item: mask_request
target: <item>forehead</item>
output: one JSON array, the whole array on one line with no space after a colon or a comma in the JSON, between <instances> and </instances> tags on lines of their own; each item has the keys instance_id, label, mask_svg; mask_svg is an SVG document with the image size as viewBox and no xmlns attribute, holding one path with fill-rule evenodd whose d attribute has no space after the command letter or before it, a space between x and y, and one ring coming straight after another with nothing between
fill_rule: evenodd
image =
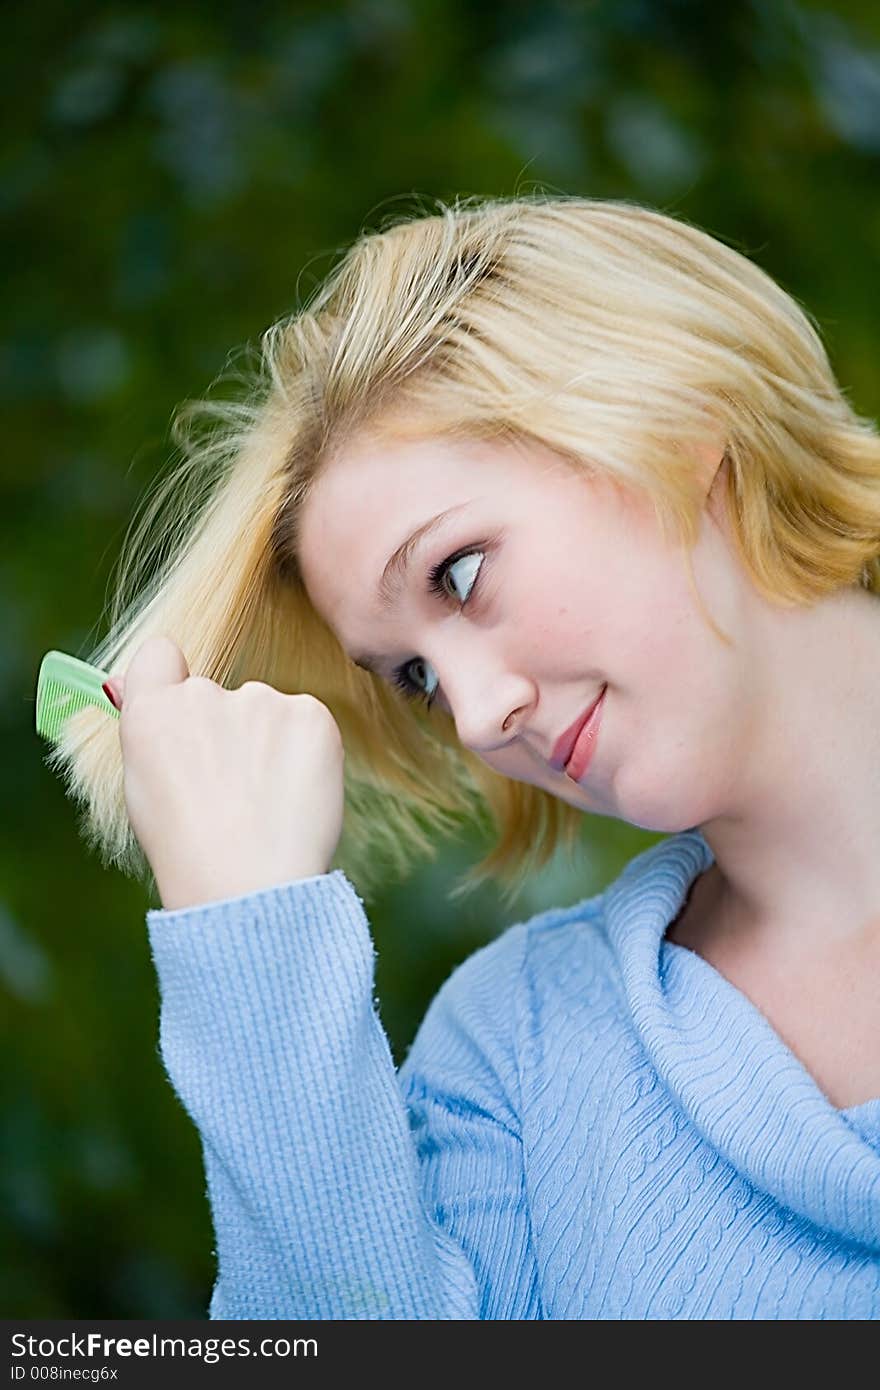
<instances>
[{"instance_id":1,"label":"forehead","mask_svg":"<svg viewBox=\"0 0 880 1390\"><path fill-rule=\"evenodd\" d=\"M372 512L417 524L437 500L446 505L463 501L468 493L485 486L492 460L484 455L479 460L475 451L479 446L452 440L363 435L337 449L323 466L311 494L312 510L325 511L327 523L343 529L356 527L359 517Z\"/></svg>"},{"instance_id":2,"label":"forehead","mask_svg":"<svg viewBox=\"0 0 880 1390\"><path fill-rule=\"evenodd\" d=\"M318 557L307 554L317 531L325 543L331 536L339 543L365 544L365 526L381 530L383 542L390 540L392 550L411 530L442 509L487 499L513 507L534 505L535 489L547 489L549 473L562 471L561 456L535 443L390 433L363 434L337 449L322 467L304 507L301 539L305 562Z\"/></svg>"},{"instance_id":3,"label":"forehead","mask_svg":"<svg viewBox=\"0 0 880 1390\"><path fill-rule=\"evenodd\" d=\"M437 513L469 502L475 495L493 491L492 469L476 459L468 447L434 439L406 439L363 436L335 452L323 465L304 504L299 533L299 565L313 603L332 625L337 625L352 593L359 593L359 608L365 603L369 608L373 590L390 555L414 530Z\"/></svg>"},{"instance_id":4,"label":"forehead","mask_svg":"<svg viewBox=\"0 0 880 1390\"><path fill-rule=\"evenodd\" d=\"M537 491L547 500L548 472L559 468L560 458L551 451L519 442L387 433L364 434L338 448L324 463L304 504L299 535L301 571L314 606L338 630L348 626L349 608L360 614L372 611L375 587L389 557L413 531L440 512L463 507L463 516L497 526L520 515L534 515Z\"/></svg>"}]
</instances>

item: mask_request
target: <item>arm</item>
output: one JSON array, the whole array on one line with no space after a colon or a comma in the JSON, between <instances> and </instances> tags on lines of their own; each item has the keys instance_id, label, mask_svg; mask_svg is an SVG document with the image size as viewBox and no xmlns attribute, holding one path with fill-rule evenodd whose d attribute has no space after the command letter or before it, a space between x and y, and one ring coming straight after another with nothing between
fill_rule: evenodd
<instances>
[{"instance_id":1,"label":"arm","mask_svg":"<svg viewBox=\"0 0 880 1390\"><path fill-rule=\"evenodd\" d=\"M448 1319L540 1317L536 1270L529 1240L512 1046L487 1009L510 1019L523 946L523 928L513 928L454 972L434 1000L399 1076L373 1002L374 951L362 903L341 870L201 906L146 914L161 994L160 1051L173 1085L200 1132L217 1243L218 1273L209 1311L212 1318L349 1318Z\"/></svg>"}]
</instances>

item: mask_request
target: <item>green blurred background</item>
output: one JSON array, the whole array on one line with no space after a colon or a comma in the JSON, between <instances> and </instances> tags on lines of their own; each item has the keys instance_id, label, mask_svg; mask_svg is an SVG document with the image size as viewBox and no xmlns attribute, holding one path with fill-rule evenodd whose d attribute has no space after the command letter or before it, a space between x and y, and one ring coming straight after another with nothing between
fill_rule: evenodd
<instances>
[{"instance_id":1,"label":"green blurred background","mask_svg":"<svg viewBox=\"0 0 880 1390\"><path fill-rule=\"evenodd\" d=\"M146 889L102 870L78 837L74 808L42 761L47 748L33 730L36 669L49 647L81 655L98 635L113 566L134 508L171 455L167 429L176 403L205 392L233 352L302 300L360 229L426 198L541 191L633 198L684 216L752 256L817 317L839 378L859 412L880 414L880 9L876 4L619 0L609 3L371 0L331 3L108 5L46 1L5 7L2 67L6 95L0 185L7 272L2 308L4 540L0 572L3 768L0 969L4 1061L0 1118L0 1314L9 1317L204 1317L213 1279L212 1236L197 1135L166 1079L157 1051L158 998L145 934ZM399 1063L432 996L454 965L512 921L595 893L656 837L617 822L585 817L581 856L536 875L511 912L488 890L456 909L444 901L451 879L486 847L461 837L421 870L367 903L378 951L377 990L384 1022Z\"/></svg>"}]
</instances>

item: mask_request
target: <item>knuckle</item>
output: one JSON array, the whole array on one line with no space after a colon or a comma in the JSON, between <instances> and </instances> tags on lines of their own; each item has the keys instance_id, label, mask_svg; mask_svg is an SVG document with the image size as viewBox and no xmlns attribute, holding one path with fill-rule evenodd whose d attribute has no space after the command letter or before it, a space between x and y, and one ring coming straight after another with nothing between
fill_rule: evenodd
<instances>
[{"instance_id":1,"label":"knuckle","mask_svg":"<svg viewBox=\"0 0 880 1390\"><path fill-rule=\"evenodd\" d=\"M326 705L311 693L305 692L295 696L296 704L302 716L317 724L332 718Z\"/></svg>"},{"instance_id":2,"label":"knuckle","mask_svg":"<svg viewBox=\"0 0 880 1390\"><path fill-rule=\"evenodd\" d=\"M215 682L206 677L199 675L190 675L182 683L182 688L186 691L193 692L215 687Z\"/></svg>"},{"instance_id":3,"label":"knuckle","mask_svg":"<svg viewBox=\"0 0 880 1390\"><path fill-rule=\"evenodd\" d=\"M264 682L253 679L249 679L242 683L237 689L235 693L240 694L246 694L251 698L255 695L259 695L263 696L267 693L271 693L271 687Z\"/></svg>"},{"instance_id":4,"label":"knuckle","mask_svg":"<svg viewBox=\"0 0 880 1390\"><path fill-rule=\"evenodd\" d=\"M301 715L308 721L310 732L319 733L331 739L337 739L341 744L341 736L337 722L326 704L310 693L306 692L294 697L297 702Z\"/></svg>"}]
</instances>

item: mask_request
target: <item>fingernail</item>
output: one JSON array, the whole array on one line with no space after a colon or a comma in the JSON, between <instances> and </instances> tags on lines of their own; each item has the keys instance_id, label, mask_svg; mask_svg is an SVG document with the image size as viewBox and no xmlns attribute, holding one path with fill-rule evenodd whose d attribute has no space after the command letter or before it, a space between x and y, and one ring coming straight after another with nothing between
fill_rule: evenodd
<instances>
[{"instance_id":1,"label":"fingernail","mask_svg":"<svg viewBox=\"0 0 880 1390\"><path fill-rule=\"evenodd\" d=\"M118 697L109 680L108 682L103 683L102 688L107 697L117 710L121 710L121 705Z\"/></svg>"}]
</instances>

